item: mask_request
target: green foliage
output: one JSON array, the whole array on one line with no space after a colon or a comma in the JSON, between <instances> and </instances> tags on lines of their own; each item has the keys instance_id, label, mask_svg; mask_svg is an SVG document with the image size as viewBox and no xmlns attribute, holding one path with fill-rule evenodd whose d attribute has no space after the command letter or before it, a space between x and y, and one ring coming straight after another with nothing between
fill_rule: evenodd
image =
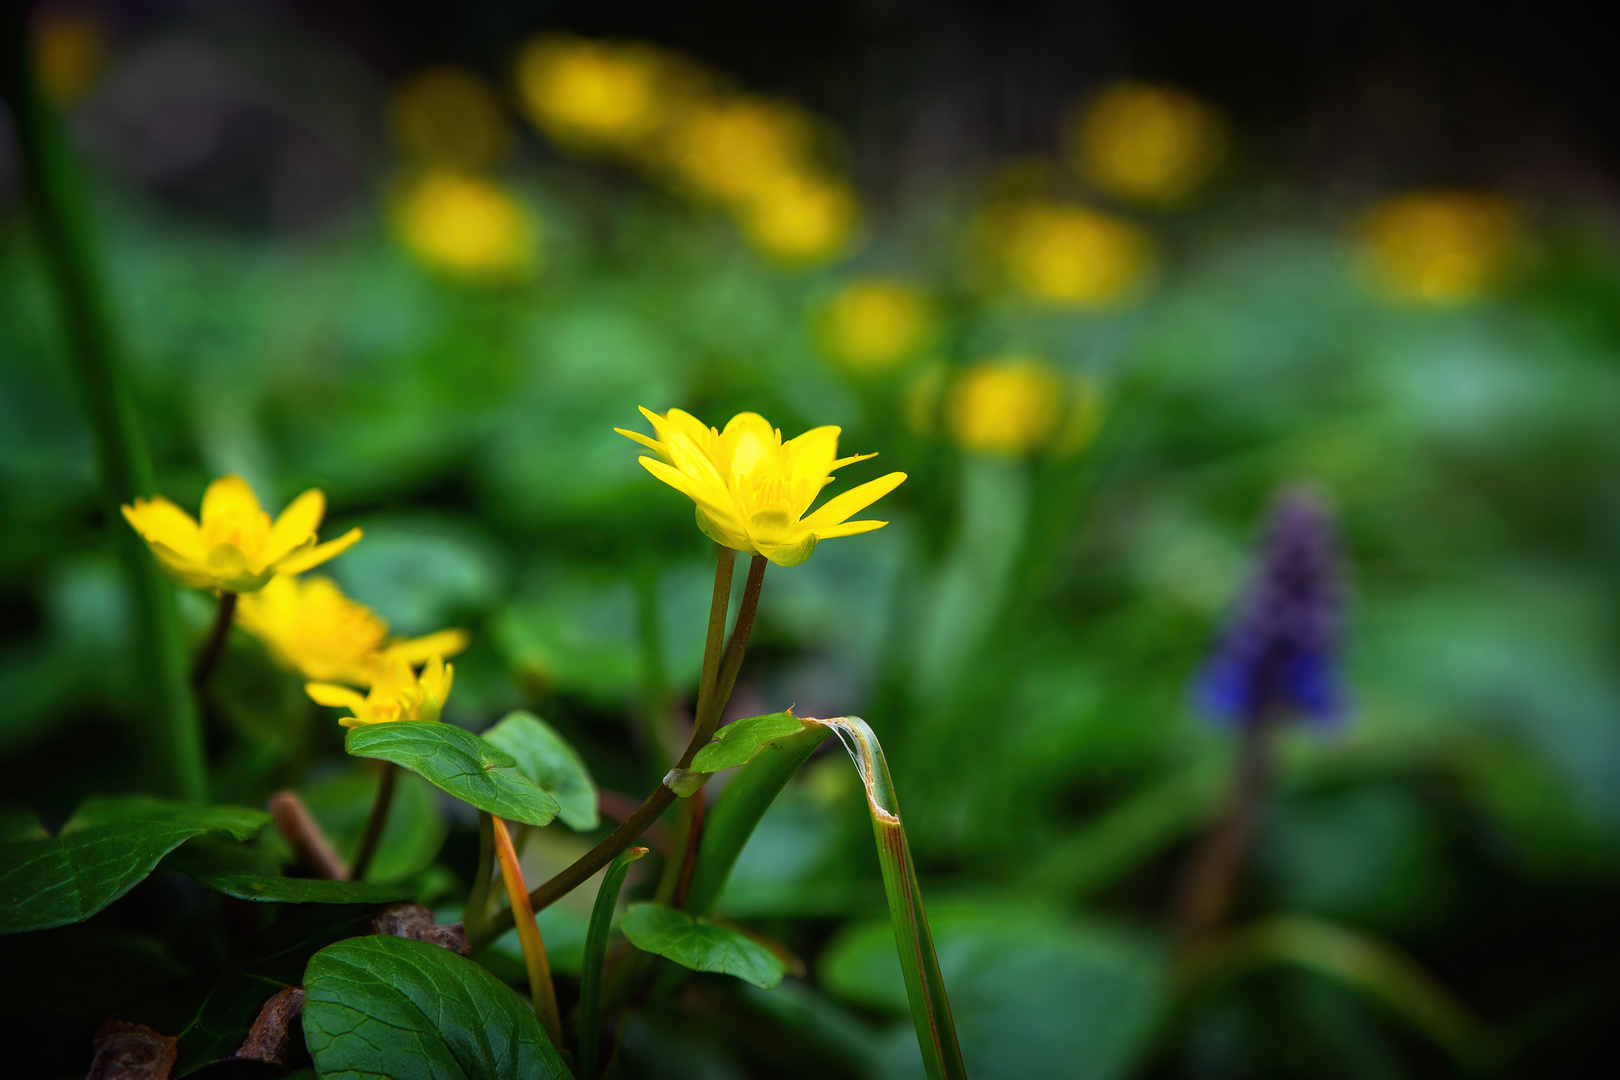
<instances>
[{"instance_id":1,"label":"green foliage","mask_svg":"<svg viewBox=\"0 0 1620 1080\"><path fill-rule=\"evenodd\" d=\"M351 728L344 745L351 755L386 760L414 772L442 790L494 816L530 825L545 826L558 814L558 802L522 773L513 757L471 733L447 723L402 721Z\"/></svg>"},{"instance_id":2,"label":"green foliage","mask_svg":"<svg viewBox=\"0 0 1620 1080\"><path fill-rule=\"evenodd\" d=\"M569 828L582 832L596 829L599 820L596 789L586 766L577 753L550 725L527 711L513 711L482 735L485 741L510 755L522 773L556 800L559 806L558 815Z\"/></svg>"},{"instance_id":3,"label":"green foliage","mask_svg":"<svg viewBox=\"0 0 1620 1080\"><path fill-rule=\"evenodd\" d=\"M571 1076L527 1004L508 987L474 963L436 946L392 937L367 937L345 940L322 950L311 960L305 976L306 1003L302 1021L308 1047L321 1077L358 1079L383 1075L400 1080L454 1076L477 1080L528 1080Z\"/></svg>"},{"instance_id":4,"label":"green foliage","mask_svg":"<svg viewBox=\"0 0 1620 1080\"><path fill-rule=\"evenodd\" d=\"M711 773L744 765L753 759L767 744L803 730L804 723L789 713L775 713L767 715L738 719L716 730L713 742L701 749L693 760L692 769L698 772Z\"/></svg>"},{"instance_id":5,"label":"green foliage","mask_svg":"<svg viewBox=\"0 0 1620 1080\"><path fill-rule=\"evenodd\" d=\"M413 892L408 889L367 883L245 874L193 874L199 883L226 895L241 899L276 903L375 904L410 898Z\"/></svg>"},{"instance_id":6,"label":"green foliage","mask_svg":"<svg viewBox=\"0 0 1620 1080\"><path fill-rule=\"evenodd\" d=\"M431 867L439 855L449 830L442 805L443 797L433 785L414 773L402 772L396 777L393 804L376 852L365 876L371 882L395 882L414 876ZM343 855L351 856L364 828L379 783L376 768L359 761L351 761L351 767L312 781L304 790L306 804Z\"/></svg>"},{"instance_id":7,"label":"green foliage","mask_svg":"<svg viewBox=\"0 0 1620 1080\"><path fill-rule=\"evenodd\" d=\"M621 920L620 929L631 943L643 951L661 956L691 970L727 974L764 989L776 987L787 967L773 952L736 929L708 921L662 904L632 904Z\"/></svg>"},{"instance_id":8,"label":"green foliage","mask_svg":"<svg viewBox=\"0 0 1620 1080\"><path fill-rule=\"evenodd\" d=\"M0 844L0 933L13 933L59 926L87 919L121 897L153 871L161 858L190 838L212 831L224 831L238 840L246 840L270 820L266 812L236 807L204 807L137 796L87 800L54 838L46 833L37 820L9 815Z\"/></svg>"}]
</instances>

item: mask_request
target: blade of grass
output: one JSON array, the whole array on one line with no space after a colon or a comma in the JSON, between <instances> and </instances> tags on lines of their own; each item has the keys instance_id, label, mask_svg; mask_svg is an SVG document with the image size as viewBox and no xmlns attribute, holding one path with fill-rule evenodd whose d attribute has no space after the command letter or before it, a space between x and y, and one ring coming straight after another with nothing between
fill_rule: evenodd
<instances>
[{"instance_id":1,"label":"blade of grass","mask_svg":"<svg viewBox=\"0 0 1620 1080\"><path fill-rule=\"evenodd\" d=\"M820 725L837 732L854 762L865 787L888 905L911 1011L927 1075L932 1080L964 1080L966 1074L943 980L941 975L891 777L880 743L868 725L857 716L820 720L805 717L805 725Z\"/></svg>"},{"instance_id":2,"label":"blade of grass","mask_svg":"<svg viewBox=\"0 0 1620 1080\"><path fill-rule=\"evenodd\" d=\"M173 794L190 801L207 802L208 790L200 723L189 680L182 637L171 586L137 534L123 523L118 508L138 495L156 494L152 468L120 370L116 339L80 209L81 204L58 121L41 96L30 66L28 15L34 5L13 2L0 8L0 91L10 103L26 203L44 267L56 296L67 354L94 432L104 513L134 591L138 626L133 635L152 724L152 751L158 771Z\"/></svg>"},{"instance_id":3,"label":"blade of grass","mask_svg":"<svg viewBox=\"0 0 1620 1080\"><path fill-rule=\"evenodd\" d=\"M497 857L512 910L530 984L534 1009L552 1042L559 1050L563 1049L561 1022L548 962L541 936L528 897L526 884L505 821L497 817L491 817Z\"/></svg>"},{"instance_id":4,"label":"blade of grass","mask_svg":"<svg viewBox=\"0 0 1620 1080\"><path fill-rule=\"evenodd\" d=\"M608 867L593 908L585 944L577 1024L579 1075L583 1080L595 1080L600 1073L601 1006L603 966L613 913L631 863L646 855L649 850L644 847L631 847L620 853Z\"/></svg>"}]
</instances>

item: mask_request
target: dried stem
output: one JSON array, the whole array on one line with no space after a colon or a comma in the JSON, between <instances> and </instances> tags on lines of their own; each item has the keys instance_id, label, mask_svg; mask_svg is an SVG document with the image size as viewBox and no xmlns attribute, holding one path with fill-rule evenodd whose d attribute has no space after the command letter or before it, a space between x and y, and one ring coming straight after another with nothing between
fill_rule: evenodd
<instances>
[{"instance_id":1,"label":"dried stem","mask_svg":"<svg viewBox=\"0 0 1620 1080\"><path fill-rule=\"evenodd\" d=\"M554 1046L562 1048L562 1028L548 961L518 859L505 822L497 817L491 817L496 852L515 922L530 983L534 1009Z\"/></svg>"},{"instance_id":2,"label":"dried stem","mask_svg":"<svg viewBox=\"0 0 1620 1080\"><path fill-rule=\"evenodd\" d=\"M279 832L293 849L301 861L311 868L318 877L329 880L346 880L348 875L343 861L296 791L288 789L276 792L269 799L268 806Z\"/></svg>"}]
</instances>

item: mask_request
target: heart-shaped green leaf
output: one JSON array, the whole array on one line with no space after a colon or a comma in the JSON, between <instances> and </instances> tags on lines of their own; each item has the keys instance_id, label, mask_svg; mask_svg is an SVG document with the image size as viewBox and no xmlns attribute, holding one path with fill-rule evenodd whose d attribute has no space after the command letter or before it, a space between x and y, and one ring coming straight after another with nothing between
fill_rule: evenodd
<instances>
[{"instance_id":1,"label":"heart-shaped green leaf","mask_svg":"<svg viewBox=\"0 0 1620 1080\"><path fill-rule=\"evenodd\" d=\"M224 894L246 900L287 903L376 904L412 898L412 889L353 881L342 881L236 873L190 875L199 883Z\"/></svg>"},{"instance_id":2,"label":"heart-shaped green leaf","mask_svg":"<svg viewBox=\"0 0 1620 1080\"><path fill-rule=\"evenodd\" d=\"M420 775L435 786L485 812L504 819L539 826L547 825L558 813L559 803L520 771L512 756L473 734L448 723L403 721L360 726L349 730L345 749L354 756L385 759Z\"/></svg>"},{"instance_id":3,"label":"heart-shaped green leaf","mask_svg":"<svg viewBox=\"0 0 1620 1080\"><path fill-rule=\"evenodd\" d=\"M192 837L211 831L225 831L239 841L248 839L271 819L266 812L240 807L209 807L136 796L85 801L56 837L49 836L35 819L26 829L14 821L0 847L0 933L31 931L82 921L102 910L150 874L162 857Z\"/></svg>"},{"instance_id":4,"label":"heart-shaped green leaf","mask_svg":"<svg viewBox=\"0 0 1620 1080\"><path fill-rule=\"evenodd\" d=\"M573 748L544 721L525 711L513 711L482 735L485 741L510 754L516 761L520 771L556 799L560 807L559 816L570 829L583 832L595 829L599 823L596 788L585 765Z\"/></svg>"},{"instance_id":5,"label":"heart-shaped green leaf","mask_svg":"<svg viewBox=\"0 0 1620 1080\"><path fill-rule=\"evenodd\" d=\"M642 903L629 906L619 926L630 943L643 951L662 956L692 970L731 975L764 989L769 989L779 984L786 967L774 953L737 930L701 919L662 904Z\"/></svg>"},{"instance_id":6,"label":"heart-shaped green leaf","mask_svg":"<svg viewBox=\"0 0 1620 1080\"><path fill-rule=\"evenodd\" d=\"M373 936L343 940L314 955L306 971L303 1022L308 1047L322 1080L371 1080L382 1075L395 1080L437 1080L448 1077L488 1080L531 1080L571 1076L530 1009L516 993L477 964L442 948L400 938Z\"/></svg>"},{"instance_id":7,"label":"heart-shaped green leaf","mask_svg":"<svg viewBox=\"0 0 1620 1080\"><path fill-rule=\"evenodd\" d=\"M736 720L716 731L713 742L701 749L692 761L692 772L711 773L744 765L759 753L769 742L803 731L803 721L784 712Z\"/></svg>"}]
</instances>

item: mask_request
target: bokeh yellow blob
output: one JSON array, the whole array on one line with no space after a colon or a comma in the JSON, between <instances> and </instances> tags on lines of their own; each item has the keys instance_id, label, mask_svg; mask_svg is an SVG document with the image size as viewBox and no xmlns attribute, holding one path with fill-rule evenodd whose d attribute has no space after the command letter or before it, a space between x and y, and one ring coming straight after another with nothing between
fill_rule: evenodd
<instances>
[{"instance_id":1,"label":"bokeh yellow blob","mask_svg":"<svg viewBox=\"0 0 1620 1080\"><path fill-rule=\"evenodd\" d=\"M395 205L396 226L406 247L427 264L474 277L495 278L522 277L539 266L538 232L531 216L506 189L492 179L448 172L431 172L423 175L406 184Z\"/></svg>"},{"instance_id":2,"label":"bokeh yellow blob","mask_svg":"<svg viewBox=\"0 0 1620 1080\"><path fill-rule=\"evenodd\" d=\"M409 156L432 165L471 170L487 168L502 159L511 143L511 130L494 91L481 78L469 72L448 68L440 68L420 73L394 90L389 103L390 129L397 146Z\"/></svg>"},{"instance_id":3,"label":"bokeh yellow blob","mask_svg":"<svg viewBox=\"0 0 1620 1080\"><path fill-rule=\"evenodd\" d=\"M1474 298L1506 269L1515 254L1520 232L1518 218L1512 206L1499 197L1463 191L1435 190L1409 193L1378 204L1364 215L1357 230L1361 255L1377 286L1387 294L1405 301L1435 304L1455 304Z\"/></svg>"},{"instance_id":4,"label":"bokeh yellow blob","mask_svg":"<svg viewBox=\"0 0 1620 1080\"><path fill-rule=\"evenodd\" d=\"M1172 204L1186 199L1207 180L1223 156L1226 142L1223 122L1215 112L1182 91L1125 81L1108 88L1077 114L1070 131L1070 158L1080 173L1099 189L1123 199L1152 204Z\"/></svg>"},{"instance_id":5,"label":"bokeh yellow blob","mask_svg":"<svg viewBox=\"0 0 1620 1080\"><path fill-rule=\"evenodd\" d=\"M1047 362L1031 357L1011 357L981 362L963 372L952 387L946 409L946 418L951 437L966 451L1019 456L1041 445L1052 435L1060 419L1063 397L1063 382Z\"/></svg>"},{"instance_id":6,"label":"bokeh yellow blob","mask_svg":"<svg viewBox=\"0 0 1620 1080\"><path fill-rule=\"evenodd\" d=\"M104 67L110 50L109 34L103 22L92 13L69 9L47 10L41 12L32 28L34 56L39 83L46 96L58 104L70 104L81 98L94 84Z\"/></svg>"},{"instance_id":7,"label":"bokeh yellow blob","mask_svg":"<svg viewBox=\"0 0 1620 1080\"><path fill-rule=\"evenodd\" d=\"M757 248L780 261L792 263L811 263L825 261L843 252L849 244L857 218L857 202L851 189L841 182L811 175L790 175L780 177L757 192L737 212L744 231Z\"/></svg>"},{"instance_id":8,"label":"bokeh yellow blob","mask_svg":"<svg viewBox=\"0 0 1620 1080\"><path fill-rule=\"evenodd\" d=\"M516 76L519 93L532 122L554 141L581 149L631 150L649 138L665 120L670 103L667 84L669 65L663 53L646 45L586 40L565 36L547 36L528 43L517 58Z\"/></svg>"},{"instance_id":9,"label":"bokeh yellow blob","mask_svg":"<svg viewBox=\"0 0 1620 1080\"><path fill-rule=\"evenodd\" d=\"M920 291L908 285L896 281L865 280L852 283L839 292L825 312L821 327L821 339L831 355L852 369L868 372L885 371L912 357L924 346L931 335L932 321L928 302Z\"/></svg>"},{"instance_id":10,"label":"bokeh yellow blob","mask_svg":"<svg viewBox=\"0 0 1620 1080\"><path fill-rule=\"evenodd\" d=\"M1007 276L1018 289L1035 298L1058 304L1085 307L1109 306L1123 301L1144 276L1152 261L1152 246L1146 235L1134 225L1083 206L1057 203L1027 203L997 213L993 229Z\"/></svg>"},{"instance_id":11,"label":"bokeh yellow blob","mask_svg":"<svg viewBox=\"0 0 1620 1080\"><path fill-rule=\"evenodd\" d=\"M669 165L681 182L707 197L740 202L753 200L810 170L812 137L810 121L795 107L778 102L747 96L708 101L677 119L670 129L666 150Z\"/></svg>"}]
</instances>

